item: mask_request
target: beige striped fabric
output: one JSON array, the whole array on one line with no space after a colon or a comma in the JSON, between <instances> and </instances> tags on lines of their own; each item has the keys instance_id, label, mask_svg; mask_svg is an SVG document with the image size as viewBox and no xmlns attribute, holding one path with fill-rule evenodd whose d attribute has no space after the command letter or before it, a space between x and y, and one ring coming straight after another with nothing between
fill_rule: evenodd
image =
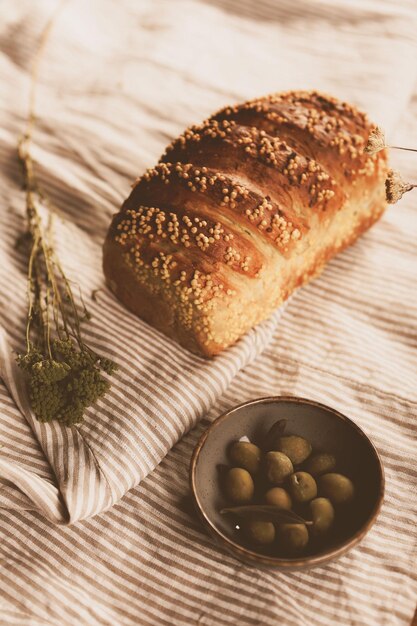
<instances>
[{"instance_id":1,"label":"beige striped fabric","mask_svg":"<svg viewBox=\"0 0 417 626\"><path fill-rule=\"evenodd\" d=\"M323 89L363 106L388 131L393 143L411 144L417 135L417 10L414 1L338 0L303 1L193 0L68 0L58 16L41 66L35 155L41 180L57 208L56 241L65 270L81 288L93 316L83 332L91 346L120 364L110 393L91 410L80 428L38 423L31 414L13 353L22 349L25 319L25 258L14 242L24 227L24 206L16 157L16 140L23 126L29 83L30 61L56 1L7 1L0 5L0 80L5 94L0 111L1 210L0 251L0 623L8 625L291 625L349 625L386 626L411 624L417 598L417 506L416 347L417 197L410 193L352 248L333 261L320 279L296 293L286 307L218 358L208 362L193 356L125 311L104 287L101 266L101 246L111 214L118 208L136 175L154 163L170 138L222 105L277 90L302 87ZM189 503L187 476L190 453L203 430L219 413L246 399L275 394L301 395L327 403L353 418L374 439L386 468L387 494L380 518L363 543L336 562L316 570L285 575L244 566L215 546L197 522ZM394 156L405 177L416 177L417 159L406 153Z\"/></svg>"}]
</instances>

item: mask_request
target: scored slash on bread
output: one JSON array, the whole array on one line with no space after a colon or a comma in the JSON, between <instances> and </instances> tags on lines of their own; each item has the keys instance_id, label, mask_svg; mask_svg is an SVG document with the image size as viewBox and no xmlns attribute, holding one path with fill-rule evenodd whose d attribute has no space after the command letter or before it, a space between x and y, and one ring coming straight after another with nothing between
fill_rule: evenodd
<instances>
[{"instance_id":1,"label":"scored slash on bread","mask_svg":"<svg viewBox=\"0 0 417 626\"><path fill-rule=\"evenodd\" d=\"M384 184L387 168L385 152L371 155L362 152L372 127L365 115L352 106L316 92L289 92L262 98L222 110L200 125L189 128L167 148L159 163L137 180L130 195L112 221L104 247L104 270L109 287L127 307L146 321L196 354L213 356L232 344L257 323L269 316L295 289L320 272L327 260L352 242L379 218L386 206Z\"/></svg>"}]
</instances>

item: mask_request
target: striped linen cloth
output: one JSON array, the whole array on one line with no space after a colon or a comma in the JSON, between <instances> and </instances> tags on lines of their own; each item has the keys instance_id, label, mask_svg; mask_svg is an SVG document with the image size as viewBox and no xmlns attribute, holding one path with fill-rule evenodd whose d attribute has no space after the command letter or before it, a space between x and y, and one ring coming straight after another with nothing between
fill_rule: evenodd
<instances>
[{"instance_id":1,"label":"striped linen cloth","mask_svg":"<svg viewBox=\"0 0 417 626\"><path fill-rule=\"evenodd\" d=\"M11 2L0 4L0 78L7 97L1 101L0 156L1 163L0 334L0 532L0 623L24 625L181 624L402 625L411 623L417 597L416 354L417 299L415 295L417 216L411 193L356 244L332 262L319 280L296 293L286 307L212 362L194 357L126 312L104 287L101 269L101 246L111 214L118 208L136 175L154 163L170 138L222 105L277 90L302 87L323 89L360 104L389 131L394 143L410 143L417 136L416 13L414 2L324 0L317 2L216 0L212 2L154 0L92 1L69 0L58 15L41 68L35 155L41 180L59 211L55 233L60 256L68 275L80 285L94 319L85 327L85 337L95 350L118 361L119 369L110 393L91 410L80 428L38 424L31 416L12 350L21 350L25 320L25 258L13 245L24 226L24 208L15 148L26 110L30 63L41 32L56 3L50 0ZM334 563L309 572L285 574L248 567L228 556L207 537L189 507L187 475L191 450L207 424L225 409L250 398L280 393L309 397L331 405L355 419L373 439L383 457L387 481L386 500L378 522L360 546ZM413 158L404 154L395 158L405 177L413 173ZM100 288L95 301L89 295Z\"/></svg>"}]
</instances>

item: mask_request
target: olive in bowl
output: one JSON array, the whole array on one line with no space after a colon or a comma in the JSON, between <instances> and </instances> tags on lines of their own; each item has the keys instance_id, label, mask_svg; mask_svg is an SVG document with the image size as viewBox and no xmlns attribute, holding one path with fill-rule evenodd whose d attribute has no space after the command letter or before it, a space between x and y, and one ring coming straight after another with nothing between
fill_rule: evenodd
<instances>
[{"instance_id":1,"label":"olive in bowl","mask_svg":"<svg viewBox=\"0 0 417 626\"><path fill-rule=\"evenodd\" d=\"M197 511L204 525L220 544L235 556L247 563L262 567L271 567L287 570L306 568L321 565L342 555L360 542L375 522L383 501L384 485L384 472L378 453L370 440L354 422L335 410L310 400L292 397L272 397L257 399L234 408L217 418L202 435L194 451L190 466L190 485ZM221 467L231 471L239 461L230 452L238 442L249 443L257 448L254 464L240 468L248 473L253 483L253 493L241 500L232 500L224 486L225 472L218 472ZM294 456L294 451L281 445L278 437L274 437L274 451L268 434L278 422L285 423L285 431L280 433L280 437L298 437L304 440L299 456ZM293 466L290 473L288 464L282 475L268 475L267 455L271 452L282 452Z\"/></svg>"}]
</instances>

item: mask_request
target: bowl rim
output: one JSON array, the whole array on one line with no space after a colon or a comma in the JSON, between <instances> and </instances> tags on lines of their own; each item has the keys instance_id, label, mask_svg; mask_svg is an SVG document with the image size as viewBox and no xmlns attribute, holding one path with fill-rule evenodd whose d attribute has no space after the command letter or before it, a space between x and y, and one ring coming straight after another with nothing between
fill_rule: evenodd
<instances>
[{"instance_id":1,"label":"bowl rim","mask_svg":"<svg viewBox=\"0 0 417 626\"><path fill-rule=\"evenodd\" d=\"M373 442L355 422L337 410L315 400L294 396L281 395L260 397L236 405L219 415L205 430L200 437L193 451L189 468L189 482L193 500L199 516L204 525L232 552L247 560L269 567L274 567L291 570L298 567L317 566L331 560L338 558L358 544L369 531L377 519L383 503L385 488L385 477L384 468L379 454ZM200 453L207 439L213 431L218 426L235 412L245 407L257 404L275 403L287 402L297 404L304 404L325 410L344 421L356 430L360 436L366 440L375 458L380 475L379 488L376 502L366 522L349 538L340 545L329 549L316 555L308 555L304 557L288 558L274 557L258 553L235 542L217 528L206 513L199 498L196 483L196 469Z\"/></svg>"}]
</instances>

